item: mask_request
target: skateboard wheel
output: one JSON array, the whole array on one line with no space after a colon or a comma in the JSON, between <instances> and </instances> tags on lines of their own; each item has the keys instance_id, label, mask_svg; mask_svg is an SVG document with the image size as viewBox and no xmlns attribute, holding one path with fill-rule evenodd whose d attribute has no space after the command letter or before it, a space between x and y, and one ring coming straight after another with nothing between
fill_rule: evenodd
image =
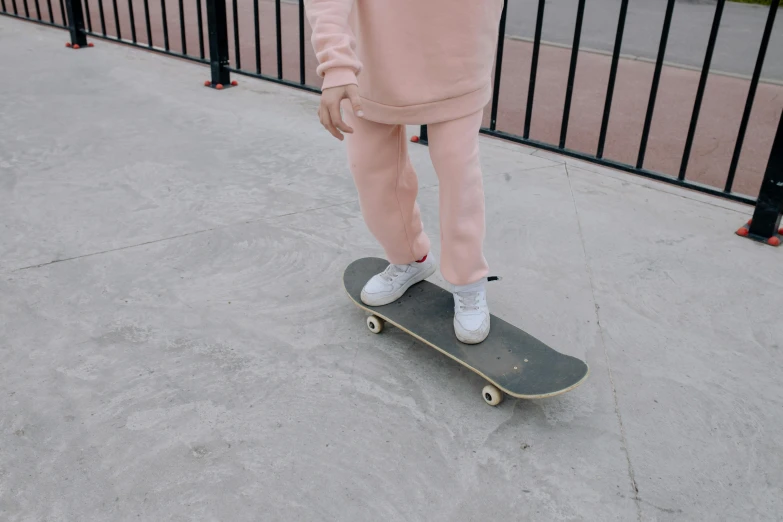
<instances>
[{"instance_id":1,"label":"skateboard wheel","mask_svg":"<svg viewBox=\"0 0 783 522\"><path fill-rule=\"evenodd\" d=\"M482 395L486 403L492 406L497 406L502 402L504 398L504 394L496 386L489 384L484 387L482 391Z\"/></svg>"},{"instance_id":2,"label":"skateboard wheel","mask_svg":"<svg viewBox=\"0 0 783 522\"><path fill-rule=\"evenodd\" d=\"M378 334L382 332L384 324L383 320L375 316L369 316L366 321L368 329L373 333Z\"/></svg>"}]
</instances>

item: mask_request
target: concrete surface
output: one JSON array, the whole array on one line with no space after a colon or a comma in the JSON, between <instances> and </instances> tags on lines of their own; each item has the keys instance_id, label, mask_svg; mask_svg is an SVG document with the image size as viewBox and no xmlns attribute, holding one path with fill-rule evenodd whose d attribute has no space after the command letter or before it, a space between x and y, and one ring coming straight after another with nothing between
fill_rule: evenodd
<instances>
[{"instance_id":1,"label":"concrete surface","mask_svg":"<svg viewBox=\"0 0 783 522\"><path fill-rule=\"evenodd\" d=\"M361 314L342 293L340 272L354 257L380 254L362 222L341 146L318 126L314 96L251 80L223 93L198 86L208 72L203 67L108 44L77 52L65 49L57 31L0 17L0 68L19 72L0 95L0 481L0 519L12 521L243 520L778 520L783 509L783 457L781 399L780 251L732 235L751 209L507 143L482 138L488 211L487 256L504 281L490 287L492 311L563 351L587 359L593 372L587 384L570 394L541 401L508 401L492 409L479 398L481 379L393 328L377 337L367 331ZM423 187L420 197L427 229L437 238L437 185L424 146L411 148Z\"/></svg>"}]
</instances>

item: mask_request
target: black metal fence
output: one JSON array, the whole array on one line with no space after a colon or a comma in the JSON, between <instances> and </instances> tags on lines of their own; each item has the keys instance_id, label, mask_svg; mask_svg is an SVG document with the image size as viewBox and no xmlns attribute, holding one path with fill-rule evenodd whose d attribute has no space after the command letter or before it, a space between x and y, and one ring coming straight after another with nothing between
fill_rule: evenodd
<instances>
[{"instance_id":1,"label":"black metal fence","mask_svg":"<svg viewBox=\"0 0 783 522\"><path fill-rule=\"evenodd\" d=\"M484 133L582 159L659 180L745 203L753 204L755 200L744 195L733 193L732 189L749 119L780 0L773 0L770 7L737 138L732 159L723 190L690 182L686 178L690 156L724 7L726 0L717 0L713 21L680 165L678 176L672 177L644 169L644 163L672 19L675 0L668 0L661 35L644 123L643 131L636 163L632 165L604 158L604 150L627 14L629 0L622 0L620 8L602 120L597 150L592 154L567 149L565 145L568 130L574 83L586 0L578 0L575 28L561 126L560 139L557 145L530 139L530 124L534 108L535 86L546 0L539 0L524 129L523 136L509 134L496 130L502 67L497 67L495 73L493 103L489 128L481 129ZM506 8L500 21L501 27L496 63L502 64Z\"/></svg>"},{"instance_id":2,"label":"black metal fence","mask_svg":"<svg viewBox=\"0 0 783 522\"><path fill-rule=\"evenodd\" d=\"M170 0L160 0L159 9L148 0L97 0L44 0L4 0L0 0L1 14L70 30L70 46L77 48L88 46L87 36L110 40L206 64L211 67L211 79L205 84L220 89L231 85L230 73L255 77L318 93L318 79L308 84L308 60L312 61L306 44L308 27L305 22L304 1L252 0L252 15L247 4L231 0L230 13L226 0ZM781 242L778 230L783 210L783 119L780 123L758 198L734 192L733 188L746 133L780 0L771 1L730 164L722 189L690 181L687 175L695 135L726 0L717 1L689 124L677 176L671 176L645 168L645 160L672 20L675 0L667 1L636 161L632 164L606 158L605 149L629 1L621 0L600 127L596 128L598 143L594 154L566 148L586 0L578 0L559 137L556 144L530 138L534 110L546 0L538 0L524 120L521 135L498 130L507 7L506 1L500 25L489 126L481 129L484 134L558 153L739 202L756 205L753 222L738 233L774 244ZM290 49L284 41L283 18L296 18L296 80L285 74L284 61ZM273 26L275 74L264 73L262 22ZM167 8L169 3L176 7L178 34L171 35ZM242 25L252 20L252 46L249 38L242 38ZM249 49L252 53L251 68L243 67L242 58L247 56ZM423 125L420 142L426 143L427 133ZM233 50L229 41L229 17L233 36ZM143 18L144 34L140 32L139 9Z\"/></svg>"},{"instance_id":3,"label":"black metal fence","mask_svg":"<svg viewBox=\"0 0 783 522\"><path fill-rule=\"evenodd\" d=\"M60 3L53 7L52 0L46 0L46 9L42 9L40 0L34 0L34 14L30 7L28 0L0 0L0 7L2 14L15 17L21 18L45 25L67 28L67 23L66 8L64 0L54 0Z\"/></svg>"}]
</instances>

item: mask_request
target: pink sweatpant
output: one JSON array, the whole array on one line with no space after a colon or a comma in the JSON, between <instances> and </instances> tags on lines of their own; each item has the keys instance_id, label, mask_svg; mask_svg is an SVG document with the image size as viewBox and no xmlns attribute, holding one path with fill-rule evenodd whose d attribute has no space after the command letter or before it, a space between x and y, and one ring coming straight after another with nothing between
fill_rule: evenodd
<instances>
[{"instance_id":1,"label":"pink sweatpant","mask_svg":"<svg viewBox=\"0 0 783 522\"><path fill-rule=\"evenodd\" d=\"M430 252L430 240L424 232L417 201L418 180L409 158L405 126L376 123L356 117L347 106L344 111L345 120L355 131L346 137L350 166L359 194L362 213L369 229L383 247L390 262L396 264L407 264L420 259ZM480 111L466 117L451 121L428 125L429 152L439 180L440 227L441 233L441 271L445 280L454 285L464 285L476 282L487 275L488 267L483 254L483 244L485 232L485 211L482 176L479 160L478 134L483 115Z\"/></svg>"}]
</instances>

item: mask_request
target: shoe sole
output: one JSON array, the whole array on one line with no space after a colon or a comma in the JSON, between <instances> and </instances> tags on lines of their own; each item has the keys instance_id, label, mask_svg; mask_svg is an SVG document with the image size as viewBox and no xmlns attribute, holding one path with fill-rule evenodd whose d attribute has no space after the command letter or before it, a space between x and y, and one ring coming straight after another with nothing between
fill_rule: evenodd
<instances>
[{"instance_id":1,"label":"shoe sole","mask_svg":"<svg viewBox=\"0 0 783 522\"><path fill-rule=\"evenodd\" d=\"M361 299L364 304L368 306L382 306L393 303L403 296L406 291L414 285L426 279L434 274L437 269L433 264L430 269L423 272L409 281L408 284L402 287L396 292L385 299L373 302L368 302L368 298L363 289L361 293Z\"/></svg>"}]
</instances>

